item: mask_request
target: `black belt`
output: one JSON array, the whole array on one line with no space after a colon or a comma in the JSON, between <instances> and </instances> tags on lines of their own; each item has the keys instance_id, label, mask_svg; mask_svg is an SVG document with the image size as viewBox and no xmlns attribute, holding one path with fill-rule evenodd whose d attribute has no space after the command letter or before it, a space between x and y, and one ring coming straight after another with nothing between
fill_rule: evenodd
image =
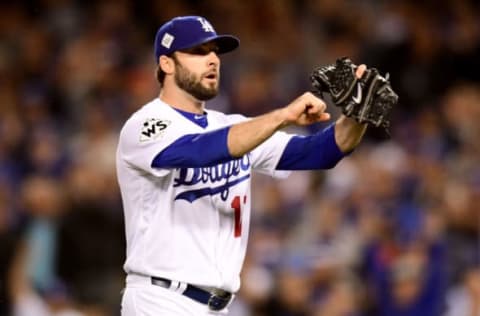
<instances>
[{"instance_id":1,"label":"black belt","mask_svg":"<svg viewBox=\"0 0 480 316\"><path fill-rule=\"evenodd\" d=\"M205 290L195 286L186 283L182 283L178 282L173 286L176 288L172 288L172 284L175 283L170 280L158 277L151 277L151 283L154 285L160 286L180 293L200 303L208 305L209 309L213 311L219 311L226 307L230 302L232 298L232 293L220 289L216 289L211 292Z\"/></svg>"}]
</instances>

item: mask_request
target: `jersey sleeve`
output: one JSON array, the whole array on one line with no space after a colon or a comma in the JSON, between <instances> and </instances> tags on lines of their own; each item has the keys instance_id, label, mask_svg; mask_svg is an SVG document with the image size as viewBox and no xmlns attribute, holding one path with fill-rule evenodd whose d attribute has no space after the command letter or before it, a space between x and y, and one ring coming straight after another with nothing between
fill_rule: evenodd
<instances>
[{"instance_id":1,"label":"jersey sleeve","mask_svg":"<svg viewBox=\"0 0 480 316\"><path fill-rule=\"evenodd\" d=\"M275 133L269 138L251 152L252 167L255 171L278 178L285 178L289 176L291 171L281 170L276 170L276 167L288 143L293 136L293 135L280 131Z\"/></svg>"},{"instance_id":2,"label":"jersey sleeve","mask_svg":"<svg viewBox=\"0 0 480 316\"><path fill-rule=\"evenodd\" d=\"M276 167L287 145L290 140L294 135L280 131L275 133L250 153L250 157L253 170L257 172L277 178L285 178L289 176L291 172L286 170L276 170ZM237 114L228 115L229 124L233 124L248 120L250 118Z\"/></svg>"},{"instance_id":3,"label":"jersey sleeve","mask_svg":"<svg viewBox=\"0 0 480 316\"><path fill-rule=\"evenodd\" d=\"M128 165L159 177L167 175L171 169L156 168L152 167L152 162L156 155L167 147L176 140L185 134L178 122L173 122L171 118L153 117L148 117L140 115L134 115L126 122L120 133L118 152L119 158L125 161Z\"/></svg>"},{"instance_id":4,"label":"jersey sleeve","mask_svg":"<svg viewBox=\"0 0 480 316\"><path fill-rule=\"evenodd\" d=\"M310 170L329 169L334 167L342 158L351 153L352 152L343 153L338 146L335 139L335 128L336 124L331 124L330 126L312 135L306 136L295 136L291 138L284 151L277 167L280 170Z\"/></svg>"}]
</instances>

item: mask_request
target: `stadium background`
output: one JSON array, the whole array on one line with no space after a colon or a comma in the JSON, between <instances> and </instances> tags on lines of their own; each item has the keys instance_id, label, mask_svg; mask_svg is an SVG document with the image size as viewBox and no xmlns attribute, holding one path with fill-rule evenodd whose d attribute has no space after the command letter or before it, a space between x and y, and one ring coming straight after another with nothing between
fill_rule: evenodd
<instances>
[{"instance_id":1,"label":"stadium background","mask_svg":"<svg viewBox=\"0 0 480 316\"><path fill-rule=\"evenodd\" d=\"M283 105L309 88L308 75L314 66L330 63L343 55L390 73L401 100L393 115L392 137L388 140L381 131L370 129L364 142L351 156L329 172L300 172L281 182L258 176L254 178L253 221L247 258L242 275L243 286L232 309L232 315L321 316L398 315L480 315L479 231L480 227L480 9L477 1L455 0L423 1L270 0L252 1L177 0L173 1L114 1L34 0L1 2L0 13L0 315L117 315L123 279L124 238L121 206L114 171L114 154L118 132L123 121L139 106L156 96L158 88L154 78L153 37L159 25L176 15L205 15L220 33L234 33L241 38L241 49L223 58L221 94L208 105L212 109L256 115ZM309 133L322 126L299 132Z\"/></svg>"}]
</instances>

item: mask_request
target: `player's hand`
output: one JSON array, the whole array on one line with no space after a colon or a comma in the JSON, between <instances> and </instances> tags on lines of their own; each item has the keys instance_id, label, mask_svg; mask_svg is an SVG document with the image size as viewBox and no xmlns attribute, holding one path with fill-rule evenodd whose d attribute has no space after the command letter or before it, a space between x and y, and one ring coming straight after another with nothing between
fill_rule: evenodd
<instances>
[{"instance_id":1,"label":"player's hand","mask_svg":"<svg viewBox=\"0 0 480 316\"><path fill-rule=\"evenodd\" d=\"M281 110L283 118L284 125L289 125L293 124L302 126L329 120L331 116L329 113L325 112L326 108L325 102L311 93L310 92L306 92Z\"/></svg>"},{"instance_id":2,"label":"player's hand","mask_svg":"<svg viewBox=\"0 0 480 316\"><path fill-rule=\"evenodd\" d=\"M302 126L324 121L328 121L331 117L329 113L326 112L326 105L324 101L313 94L309 92L306 92L289 104L289 105L282 109L283 112L285 125L289 125L293 124ZM366 66L363 64L357 67L356 74L357 78L361 78L366 70Z\"/></svg>"}]
</instances>

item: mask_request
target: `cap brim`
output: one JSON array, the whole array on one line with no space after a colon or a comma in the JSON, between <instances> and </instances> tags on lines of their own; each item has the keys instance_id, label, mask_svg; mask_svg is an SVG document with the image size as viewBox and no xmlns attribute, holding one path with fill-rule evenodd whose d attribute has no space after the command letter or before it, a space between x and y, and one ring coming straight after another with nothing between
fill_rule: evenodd
<instances>
[{"instance_id":1,"label":"cap brim","mask_svg":"<svg viewBox=\"0 0 480 316\"><path fill-rule=\"evenodd\" d=\"M230 35L215 35L210 37L204 38L195 43L191 43L188 45L179 47L174 51L180 51L188 49L210 42L215 42L218 47L217 54L223 54L232 51L238 47L240 43L239 39L234 36Z\"/></svg>"},{"instance_id":2,"label":"cap brim","mask_svg":"<svg viewBox=\"0 0 480 316\"><path fill-rule=\"evenodd\" d=\"M239 39L234 36L230 35L219 35L208 41L212 41L215 42L218 46L218 54L222 54L230 52L234 50L238 47L240 43Z\"/></svg>"}]
</instances>

